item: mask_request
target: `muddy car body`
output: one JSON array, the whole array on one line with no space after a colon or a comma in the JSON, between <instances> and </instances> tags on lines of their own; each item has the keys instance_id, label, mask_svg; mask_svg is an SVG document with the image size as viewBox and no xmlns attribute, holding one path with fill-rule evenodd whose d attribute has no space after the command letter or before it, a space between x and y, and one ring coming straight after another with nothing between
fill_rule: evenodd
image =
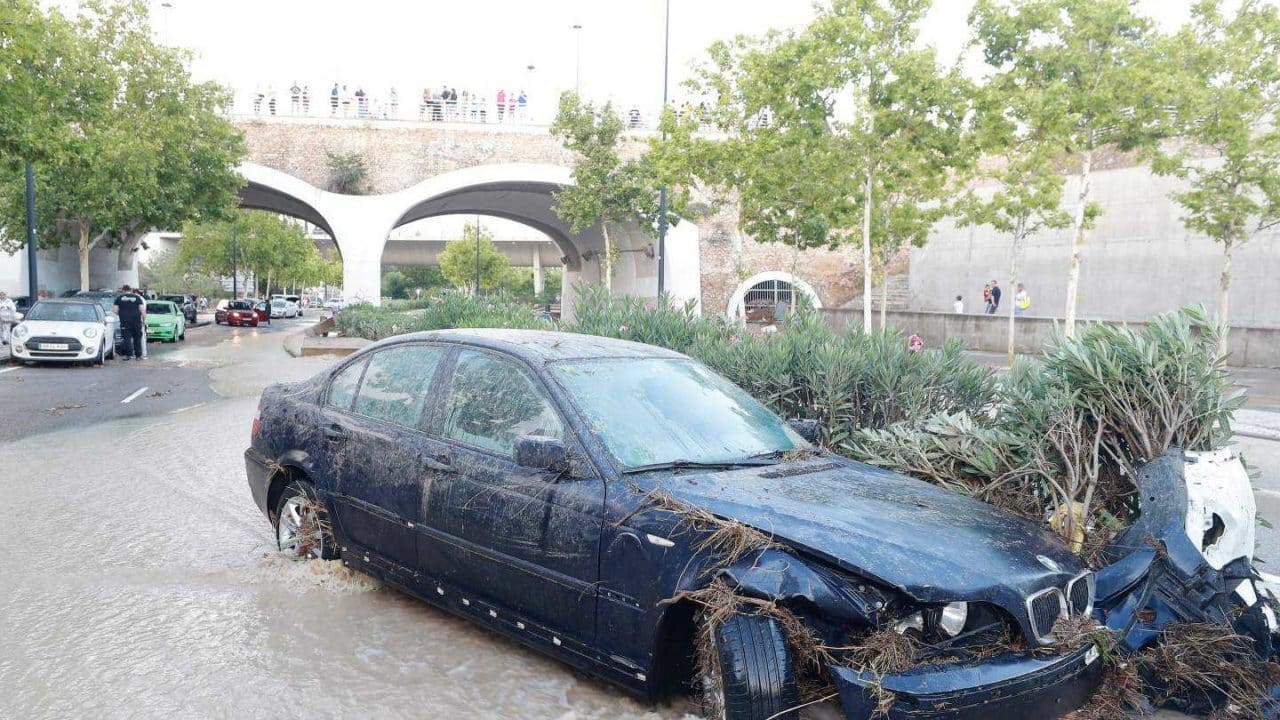
<instances>
[{"instance_id":1,"label":"muddy car body","mask_svg":"<svg viewBox=\"0 0 1280 720\"><path fill-rule=\"evenodd\" d=\"M282 548L343 561L427 601L653 699L694 683L695 640L706 611L688 596L716 582L788 609L833 647L885 628L916 634L938 651L937 662L879 676L836 661L826 668L848 718L866 718L885 688L895 693L894 717L1051 719L1083 703L1102 670L1095 646L1052 647L1051 628L1062 614L1088 615L1094 582L1063 545L1042 529L981 503L894 473L816 452L794 429L726 381L683 355L649 346L582 335L527 331L472 330L419 333L378 342L307 382L270 386L263 395L245 462L253 498L275 526ZM762 719L796 704L796 679L787 645L767 619L745 617L753 631L774 632L773 643L718 634L718 667L729 677L746 652L769 652L779 671L772 684L755 668L742 671L728 693L719 717ZM767 534L768 544L731 558L711 549L679 508L688 508ZM721 456L705 455L709 442Z\"/></svg>"}]
</instances>

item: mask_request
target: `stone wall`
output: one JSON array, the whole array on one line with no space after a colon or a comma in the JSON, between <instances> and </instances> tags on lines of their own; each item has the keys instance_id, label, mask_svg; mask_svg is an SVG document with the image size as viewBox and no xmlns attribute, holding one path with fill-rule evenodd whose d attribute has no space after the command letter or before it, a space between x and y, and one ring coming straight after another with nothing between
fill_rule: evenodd
<instances>
[{"instance_id":1,"label":"stone wall","mask_svg":"<svg viewBox=\"0 0 1280 720\"><path fill-rule=\"evenodd\" d=\"M924 340L926 347L939 347L949 340L960 340L968 349L1003 354L1007 351L1008 316L910 311L888 311L887 324L906 335L917 334ZM1237 326L1232 329L1228 340L1229 364L1242 367L1280 367L1280 328ZM1018 317L1015 324L1015 351L1020 354L1039 354L1060 322L1056 317ZM823 311L829 325L840 331L861 325L861 313L852 309L829 309Z\"/></svg>"}]
</instances>

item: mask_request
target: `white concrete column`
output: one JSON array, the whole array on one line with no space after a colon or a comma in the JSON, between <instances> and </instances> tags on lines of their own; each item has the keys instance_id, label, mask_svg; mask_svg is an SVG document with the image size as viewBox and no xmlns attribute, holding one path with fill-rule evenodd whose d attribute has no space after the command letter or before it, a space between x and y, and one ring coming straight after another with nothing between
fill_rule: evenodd
<instances>
[{"instance_id":1,"label":"white concrete column","mask_svg":"<svg viewBox=\"0 0 1280 720\"><path fill-rule=\"evenodd\" d=\"M331 212L328 216L341 257L343 266L343 298L349 302L361 302L377 305L381 303L381 260L391 220L381 222L365 213L353 213Z\"/></svg>"},{"instance_id":2,"label":"white concrete column","mask_svg":"<svg viewBox=\"0 0 1280 720\"><path fill-rule=\"evenodd\" d=\"M532 265L533 269L533 287L535 294L539 294L543 292L545 287L545 281L544 274L541 262L540 249L536 244L533 249Z\"/></svg>"},{"instance_id":3,"label":"white concrete column","mask_svg":"<svg viewBox=\"0 0 1280 720\"><path fill-rule=\"evenodd\" d=\"M672 297L675 303L682 304L692 299L701 313L701 306L700 232L697 226L688 221L683 221L669 229L666 240L666 257L664 265L664 288Z\"/></svg>"}]
</instances>

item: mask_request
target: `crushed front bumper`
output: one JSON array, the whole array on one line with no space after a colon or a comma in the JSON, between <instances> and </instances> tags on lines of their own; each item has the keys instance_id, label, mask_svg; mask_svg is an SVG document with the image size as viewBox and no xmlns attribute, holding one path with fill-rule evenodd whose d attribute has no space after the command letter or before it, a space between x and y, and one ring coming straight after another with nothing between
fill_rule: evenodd
<instances>
[{"instance_id":1,"label":"crushed front bumper","mask_svg":"<svg viewBox=\"0 0 1280 720\"><path fill-rule=\"evenodd\" d=\"M1023 652L1011 652L968 664L924 666L900 673L882 676L837 666L828 668L836 684L845 717L849 720L866 720L873 717L878 703L877 686L893 694L894 701L887 717L893 720L1053 720L1084 705L1101 680L1104 667L1097 647L1091 643L1069 654L1044 656Z\"/></svg>"}]
</instances>

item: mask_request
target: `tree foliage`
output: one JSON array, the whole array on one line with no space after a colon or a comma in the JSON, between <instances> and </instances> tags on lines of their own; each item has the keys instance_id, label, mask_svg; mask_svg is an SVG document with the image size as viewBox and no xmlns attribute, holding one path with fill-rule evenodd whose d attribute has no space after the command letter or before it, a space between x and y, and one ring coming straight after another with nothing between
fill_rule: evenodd
<instances>
[{"instance_id":1,"label":"tree foliage","mask_svg":"<svg viewBox=\"0 0 1280 720\"><path fill-rule=\"evenodd\" d=\"M368 192L367 181L368 169L364 158L358 153L335 153L326 151L326 163L328 174L326 189L332 192L349 195L364 195Z\"/></svg>"},{"instance_id":2,"label":"tree foliage","mask_svg":"<svg viewBox=\"0 0 1280 720\"><path fill-rule=\"evenodd\" d=\"M510 270L508 259L497 251L490 232L482 226L469 224L464 227L462 238L447 244L437 258L441 272L455 287L476 292L477 268L479 272L480 290L499 288L507 280Z\"/></svg>"},{"instance_id":3,"label":"tree foliage","mask_svg":"<svg viewBox=\"0 0 1280 720\"><path fill-rule=\"evenodd\" d=\"M222 277L232 275L232 247L236 250L236 269L241 273L252 272L258 285L266 283L266 291L278 287L316 286L341 283L341 263L325 259L298 223L264 211L242 210L237 212L231 221L189 222L183 226L183 239L178 252L182 262L191 272Z\"/></svg>"},{"instance_id":4,"label":"tree foliage","mask_svg":"<svg viewBox=\"0 0 1280 720\"><path fill-rule=\"evenodd\" d=\"M94 59L84 63L70 99L50 100L31 118L58 130L47 134L24 133L3 142L19 151L34 146L42 158L36 168L41 245L49 247L73 238L79 250L82 288L88 289L88 252L98 245L113 246L152 227L176 227L188 219L224 217L235 205L242 180L235 169L245 152L241 134L217 112L225 105L226 91L212 83L193 83L187 69L187 53L156 44L152 38L145 5L139 0L87 0L69 28L54 11L44 17L50 31L42 37L55 46L43 49L56 59L62 42L70 42L72 62L79 65L84 54ZM21 174L12 171L22 158L5 155L5 182L0 188L0 247L12 252L21 241L25 219ZM21 84L34 86L30 94L67 92L66 86L42 87L29 78ZM34 64L8 70L19 77L38 70ZM54 112L67 104L76 108L65 116Z\"/></svg>"},{"instance_id":5,"label":"tree foliage","mask_svg":"<svg viewBox=\"0 0 1280 720\"><path fill-rule=\"evenodd\" d=\"M1194 7L1192 22L1164 42L1170 94L1174 102L1174 130L1186 140L1179 147L1156 154L1154 170L1187 180L1187 188L1172 195L1184 210L1183 222L1189 230L1202 233L1223 245L1224 261L1220 276L1217 321L1222 329L1229 327L1229 298L1233 251L1255 234L1280 224L1280 128L1277 124L1280 103L1280 12L1272 5L1252 0L1245 0L1230 14L1219 0L1203 0Z\"/></svg>"}]
</instances>

